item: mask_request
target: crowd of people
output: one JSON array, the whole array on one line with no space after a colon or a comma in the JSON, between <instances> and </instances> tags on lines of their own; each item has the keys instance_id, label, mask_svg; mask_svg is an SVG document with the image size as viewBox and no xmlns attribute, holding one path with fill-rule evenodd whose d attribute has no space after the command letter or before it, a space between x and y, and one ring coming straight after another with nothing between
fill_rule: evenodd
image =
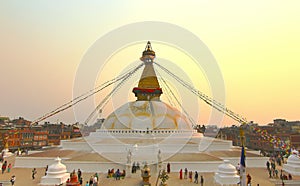
<instances>
[{"instance_id":1,"label":"crowd of people","mask_svg":"<svg viewBox=\"0 0 300 186\"><path fill-rule=\"evenodd\" d=\"M266 163L266 167L268 172L269 178L285 180L292 180L292 175L290 174L288 174L288 176L284 173L282 169L280 171L280 176L277 174L279 174L279 170L277 166L281 166L283 162L282 158L278 155L276 156L270 157L270 158Z\"/></svg>"},{"instance_id":2,"label":"crowd of people","mask_svg":"<svg viewBox=\"0 0 300 186\"><path fill-rule=\"evenodd\" d=\"M204 184L204 179L203 175L200 175L200 181L199 179L199 175L197 171L194 171L194 174L193 171L189 171L187 170L189 169L185 168L183 173L183 169L180 169L179 172L179 178L180 180L185 179L192 183L193 182L193 178L194 178L194 182L195 184L199 184L199 182L201 186L205 185ZM171 167L170 163L167 163L167 172L169 175L171 171Z\"/></svg>"},{"instance_id":3,"label":"crowd of people","mask_svg":"<svg viewBox=\"0 0 300 186\"><path fill-rule=\"evenodd\" d=\"M8 161L3 161L5 162L0 162L1 165L2 163L1 168L2 174L3 174L7 171L8 174L11 170L12 166L12 164L7 162Z\"/></svg>"},{"instance_id":4,"label":"crowd of people","mask_svg":"<svg viewBox=\"0 0 300 186\"><path fill-rule=\"evenodd\" d=\"M12 164L7 162L7 160L4 160L4 154L3 151L0 155L0 168L3 175L5 172L10 173L12 168ZM16 176L14 175L13 174L10 180L12 186L13 185L14 185L16 180Z\"/></svg>"},{"instance_id":5,"label":"crowd of people","mask_svg":"<svg viewBox=\"0 0 300 186\"><path fill-rule=\"evenodd\" d=\"M72 173L70 173L70 177L66 182L67 185L71 183L72 185L71 179L72 181L72 176L73 178L75 174L76 175L75 177L77 176L78 181L80 185L83 185L83 180L82 173L81 169L77 169L77 175L74 169ZM98 173L96 173L92 175L91 176L86 182L85 186L98 186L99 178L99 177Z\"/></svg>"},{"instance_id":6,"label":"crowd of people","mask_svg":"<svg viewBox=\"0 0 300 186\"><path fill-rule=\"evenodd\" d=\"M113 167L113 169L112 169L108 169L107 178L115 178L115 180L120 180L120 178L123 178L124 179L126 175L126 171L124 169L121 173L119 169L118 168L116 172Z\"/></svg>"},{"instance_id":7,"label":"crowd of people","mask_svg":"<svg viewBox=\"0 0 300 186\"><path fill-rule=\"evenodd\" d=\"M132 171L132 173L136 173L137 170L140 170L140 163L139 162L135 163L137 162L133 162L132 167L131 173Z\"/></svg>"}]
</instances>

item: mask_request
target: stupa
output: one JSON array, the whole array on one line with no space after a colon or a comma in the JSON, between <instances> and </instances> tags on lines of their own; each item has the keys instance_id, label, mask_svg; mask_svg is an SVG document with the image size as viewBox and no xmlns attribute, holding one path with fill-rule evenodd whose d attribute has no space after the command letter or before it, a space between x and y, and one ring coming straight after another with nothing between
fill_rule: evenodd
<instances>
[{"instance_id":1,"label":"stupa","mask_svg":"<svg viewBox=\"0 0 300 186\"><path fill-rule=\"evenodd\" d=\"M61 160L58 156L55 160L55 161L56 162L48 167L48 171L46 172L46 176L44 176L41 178L41 182L40 185L59 185L66 182L70 175L71 174L67 173L67 170L65 165L61 163Z\"/></svg>"},{"instance_id":2,"label":"stupa","mask_svg":"<svg viewBox=\"0 0 300 186\"><path fill-rule=\"evenodd\" d=\"M1 153L2 158L5 158L13 155L13 153L9 152L8 140L8 136L5 136L4 141L5 144L4 148Z\"/></svg>"},{"instance_id":3,"label":"stupa","mask_svg":"<svg viewBox=\"0 0 300 186\"><path fill-rule=\"evenodd\" d=\"M299 152L296 150L292 150L291 155L289 156L287 160L287 164L284 164L283 166L283 170L293 175L300 175L300 161Z\"/></svg>"},{"instance_id":4,"label":"stupa","mask_svg":"<svg viewBox=\"0 0 300 186\"><path fill-rule=\"evenodd\" d=\"M107 117L102 126L102 127L85 138L87 142L91 145L94 150L109 159L117 162L121 158L116 154L111 153L125 153L130 149L133 154L133 159L140 161L146 161L151 164L157 161L156 156L161 149L163 160L181 151L192 152L197 152L206 150L210 148L209 144L218 143L214 147L226 150L231 148L231 142L227 142L223 141L204 138L202 134L196 132L189 121L186 116L177 109L161 101L160 97L163 93L154 69L153 64L156 55L153 50L150 42L148 42L144 50L140 59L144 64L144 68L137 87L134 87L132 91L138 100L126 103L117 109ZM104 154L110 154L107 156Z\"/></svg>"},{"instance_id":5,"label":"stupa","mask_svg":"<svg viewBox=\"0 0 300 186\"><path fill-rule=\"evenodd\" d=\"M151 169L152 175L165 167L167 163L172 163L172 171L178 171L183 167L196 171L200 168L202 172L215 172L224 159L230 159L230 162L235 165L239 162L240 156L240 149L234 148L231 141L218 139L204 136L193 129L192 125L184 114L179 110L162 101L161 98L163 91L160 85L153 66L156 54L153 50L150 42L148 42L142 54L141 61L145 65L137 86L132 90L137 100L126 103L118 108L107 117L101 127L94 132L91 132L90 135L80 139L62 140L60 148L54 149L25 156L16 158L15 167L45 167L53 157L59 156L63 158L69 172L79 168L84 172L107 172L108 169L115 169L126 170L126 176L131 176L131 166L135 163L139 162L142 167L146 162ZM267 158L262 158L255 154L247 153L249 165L253 167L263 167Z\"/></svg>"},{"instance_id":6,"label":"stupa","mask_svg":"<svg viewBox=\"0 0 300 186\"><path fill-rule=\"evenodd\" d=\"M228 185L235 185L240 181L240 177L241 176L237 175L237 171L235 167L231 164L230 165L229 160L224 160L224 163L218 166L218 169L216 173L215 174L215 182L223 186Z\"/></svg>"}]
</instances>

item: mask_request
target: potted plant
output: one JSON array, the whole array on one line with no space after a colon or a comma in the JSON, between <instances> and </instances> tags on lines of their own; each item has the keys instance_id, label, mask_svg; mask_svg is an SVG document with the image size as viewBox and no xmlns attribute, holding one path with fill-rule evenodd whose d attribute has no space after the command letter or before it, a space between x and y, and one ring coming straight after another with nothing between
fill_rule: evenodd
<instances>
[{"instance_id":1,"label":"potted plant","mask_svg":"<svg viewBox=\"0 0 300 186\"><path fill-rule=\"evenodd\" d=\"M161 180L161 186L167 186L167 183L166 183L169 178L169 176L167 174L165 170L163 170L159 177Z\"/></svg>"}]
</instances>

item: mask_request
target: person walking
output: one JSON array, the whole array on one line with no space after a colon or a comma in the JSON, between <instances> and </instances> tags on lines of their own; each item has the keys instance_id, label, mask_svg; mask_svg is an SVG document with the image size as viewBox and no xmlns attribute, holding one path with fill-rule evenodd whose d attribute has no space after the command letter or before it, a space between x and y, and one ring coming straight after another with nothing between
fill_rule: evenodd
<instances>
[{"instance_id":1,"label":"person walking","mask_svg":"<svg viewBox=\"0 0 300 186\"><path fill-rule=\"evenodd\" d=\"M270 163L271 162L267 161L266 165L267 167L268 172L270 169Z\"/></svg>"},{"instance_id":2,"label":"person walking","mask_svg":"<svg viewBox=\"0 0 300 186\"><path fill-rule=\"evenodd\" d=\"M271 168L273 177L275 177L275 171L276 167L275 162L273 159L271 162Z\"/></svg>"},{"instance_id":3,"label":"person walking","mask_svg":"<svg viewBox=\"0 0 300 186\"><path fill-rule=\"evenodd\" d=\"M132 173L136 173L136 167L135 162L133 162L132 169Z\"/></svg>"},{"instance_id":4,"label":"person walking","mask_svg":"<svg viewBox=\"0 0 300 186\"><path fill-rule=\"evenodd\" d=\"M251 179L252 179L250 175L251 174L247 174L247 186L251 186Z\"/></svg>"},{"instance_id":5,"label":"person walking","mask_svg":"<svg viewBox=\"0 0 300 186\"><path fill-rule=\"evenodd\" d=\"M97 186L98 184L98 180L96 176L94 176L93 181L93 186Z\"/></svg>"},{"instance_id":6,"label":"person walking","mask_svg":"<svg viewBox=\"0 0 300 186\"><path fill-rule=\"evenodd\" d=\"M289 172L288 177L289 178L287 179L292 180L292 176Z\"/></svg>"},{"instance_id":7,"label":"person walking","mask_svg":"<svg viewBox=\"0 0 300 186\"><path fill-rule=\"evenodd\" d=\"M79 180L80 185L82 185L83 184L83 180L81 176Z\"/></svg>"},{"instance_id":8,"label":"person walking","mask_svg":"<svg viewBox=\"0 0 300 186\"><path fill-rule=\"evenodd\" d=\"M183 173L182 169L180 169L179 176L180 179L182 179L182 175Z\"/></svg>"},{"instance_id":9,"label":"person walking","mask_svg":"<svg viewBox=\"0 0 300 186\"><path fill-rule=\"evenodd\" d=\"M3 165L2 163L2 175L4 173L7 167L7 161L4 161Z\"/></svg>"},{"instance_id":10,"label":"person walking","mask_svg":"<svg viewBox=\"0 0 300 186\"><path fill-rule=\"evenodd\" d=\"M198 184L198 174L196 170L195 172L194 179L194 183Z\"/></svg>"},{"instance_id":11,"label":"person walking","mask_svg":"<svg viewBox=\"0 0 300 186\"><path fill-rule=\"evenodd\" d=\"M170 163L168 163L167 166L167 173L170 174L170 169L171 171L170 167Z\"/></svg>"},{"instance_id":12,"label":"person walking","mask_svg":"<svg viewBox=\"0 0 300 186\"><path fill-rule=\"evenodd\" d=\"M45 177L47 175L48 167L48 165L46 165L45 170Z\"/></svg>"},{"instance_id":13,"label":"person walking","mask_svg":"<svg viewBox=\"0 0 300 186\"><path fill-rule=\"evenodd\" d=\"M34 181L35 178L36 173L37 175L37 171L35 167L32 171L32 178Z\"/></svg>"},{"instance_id":14,"label":"person walking","mask_svg":"<svg viewBox=\"0 0 300 186\"><path fill-rule=\"evenodd\" d=\"M91 176L89 181L89 185L92 186L93 184L93 180L94 180L93 176Z\"/></svg>"},{"instance_id":15,"label":"person walking","mask_svg":"<svg viewBox=\"0 0 300 186\"><path fill-rule=\"evenodd\" d=\"M97 172L96 172L94 176L96 177L99 182L99 176Z\"/></svg>"},{"instance_id":16,"label":"person walking","mask_svg":"<svg viewBox=\"0 0 300 186\"><path fill-rule=\"evenodd\" d=\"M268 170L269 176L269 178L272 178L272 173L271 169Z\"/></svg>"},{"instance_id":17,"label":"person walking","mask_svg":"<svg viewBox=\"0 0 300 186\"><path fill-rule=\"evenodd\" d=\"M200 185L203 186L204 184L204 179L202 175L200 177Z\"/></svg>"},{"instance_id":18,"label":"person walking","mask_svg":"<svg viewBox=\"0 0 300 186\"><path fill-rule=\"evenodd\" d=\"M190 170L189 175L190 182L192 182L192 170L191 172Z\"/></svg>"},{"instance_id":19,"label":"person walking","mask_svg":"<svg viewBox=\"0 0 300 186\"><path fill-rule=\"evenodd\" d=\"M7 168L7 172L10 173L12 166L10 162Z\"/></svg>"},{"instance_id":20,"label":"person walking","mask_svg":"<svg viewBox=\"0 0 300 186\"><path fill-rule=\"evenodd\" d=\"M240 175L240 164L238 163L236 167L236 169L239 175Z\"/></svg>"},{"instance_id":21,"label":"person walking","mask_svg":"<svg viewBox=\"0 0 300 186\"><path fill-rule=\"evenodd\" d=\"M80 169L78 169L77 173L78 179L80 179L82 175L82 173Z\"/></svg>"},{"instance_id":22,"label":"person walking","mask_svg":"<svg viewBox=\"0 0 300 186\"><path fill-rule=\"evenodd\" d=\"M14 174L13 176L12 176L10 181L12 186L13 186L16 180L16 178Z\"/></svg>"},{"instance_id":23,"label":"person walking","mask_svg":"<svg viewBox=\"0 0 300 186\"><path fill-rule=\"evenodd\" d=\"M184 179L187 179L188 170L189 169L185 168L184 173Z\"/></svg>"},{"instance_id":24,"label":"person walking","mask_svg":"<svg viewBox=\"0 0 300 186\"><path fill-rule=\"evenodd\" d=\"M120 170L118 168L115 174L115 180L120 180Z\"/></svg>"},{"instance_id":25,"label":"person walking","mask_svg":"<svg viewBox=\"0 0 300 186\"><path fill-rule=\"evenodd\" d=\"M198 184L198 172L196 170L195 173L194 180L195 178L194 183L196 183Z\"/></svg>"}]
</instances>

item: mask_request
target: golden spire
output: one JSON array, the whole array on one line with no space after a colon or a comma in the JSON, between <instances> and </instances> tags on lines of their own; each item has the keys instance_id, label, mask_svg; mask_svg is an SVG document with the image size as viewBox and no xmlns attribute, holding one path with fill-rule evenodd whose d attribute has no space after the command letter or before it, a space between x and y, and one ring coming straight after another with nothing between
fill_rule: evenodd
<instances>
[{"instance_id":1,"label":"golden spire","mask_svg":"<svg viewBox=\"0 0 300 186\"><path fill-rule=\"evenodd\" d=\"M138 87L136 87L132 90L137 98L137 101L149 101L151 100L158 101L162 92L162 91L159 85L156 74L153 67L153 61L155 57L155 53L152 49L150 41L148 41L144 51L143 52L142 57L139 59L145 63L145 66L141 77L139 81Z\"/></svg>"},{"instance_id":2,"label":"golden spire","mask_svg":"<svg viewBox=\"0 0 300 186\"><path fill-rule=\"evenodd\" d=\"M151 59L152 63L154 58L155 58L155 53L152 49L152 47L150 41L148 41L144 51L143 50L142 57L140 59L141 61L145 61L145 59L149 59L147 60ZM148 62L150 62L149 60Z\"/></svg>"}]
</instances>

